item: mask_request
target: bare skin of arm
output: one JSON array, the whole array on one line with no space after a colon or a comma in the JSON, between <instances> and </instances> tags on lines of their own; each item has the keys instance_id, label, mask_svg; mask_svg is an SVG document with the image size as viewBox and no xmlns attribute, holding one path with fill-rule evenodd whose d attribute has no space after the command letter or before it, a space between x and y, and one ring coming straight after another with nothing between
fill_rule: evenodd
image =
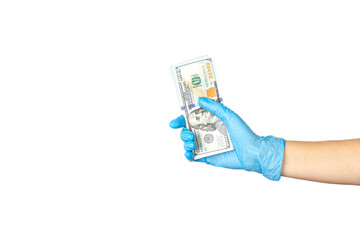
<instances>
[{"instance_id":1,"label":"bare skin of arm","mask_svg":"<svg viewBox=\"0 0 360 240\"><path fill-rule=\"evenodd\" d=\"M360 185L360 139L354 139L352 140L334 141L312 142L286 141L282 168L281 173L282 176L313 181L329 183Z\"/></svg>"}]
</instances>

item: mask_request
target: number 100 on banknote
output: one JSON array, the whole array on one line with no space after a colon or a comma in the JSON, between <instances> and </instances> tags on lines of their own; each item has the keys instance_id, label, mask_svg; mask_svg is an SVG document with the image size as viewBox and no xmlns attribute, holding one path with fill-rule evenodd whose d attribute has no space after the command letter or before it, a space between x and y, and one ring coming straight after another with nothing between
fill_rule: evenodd
<instances>
[{"instance_id":1,"label":"number 100 on banknote","mask_svg":"<svg viewBox=\"0 0 360 240\"><path fill-rule=\"evenodd\" d=\"M180 102L180 107L187 124L187 128L195 134L196 149L193 151L195 160L233 150L229 135L225 125L220 119L204 109L198 103L198 97L206 97L219 102L222 102L217 85L212 59L208 56L193 59L182 63L176 64L171 67L172 76L174 80Z\"/></svg>"}]
</instances>

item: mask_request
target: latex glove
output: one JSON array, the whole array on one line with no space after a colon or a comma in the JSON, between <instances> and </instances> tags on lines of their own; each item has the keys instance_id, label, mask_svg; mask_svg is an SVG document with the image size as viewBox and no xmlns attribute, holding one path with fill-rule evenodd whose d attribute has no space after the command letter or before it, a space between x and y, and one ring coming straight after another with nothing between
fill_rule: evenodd
<instances>
[{"instance_id":1,"label":"latex glove","mask_svg":"<svg viewBox=\"0 0 360 240\"><path fill-rule=\"evenodd\" d=\"M207 98L199 98L199 105L214 115L220 118L225 124L229 133L234 149L235 150L196 160L199 162L204 162L215 166L236 169L241 169L262 173L267 179L278 181L280 176L285 145L284 139L273 137L274 136L261 137L255 134L239 116L231 110L222 104ZM180 116L169 123L171 128L183 128L181 134L181 138L184 142L185 154L186 159L193 160L193 155L192 150L196 149L196 144L194 141L194 135L191 131L187 129L184 117Z\"/></svg>"}]
</instances>

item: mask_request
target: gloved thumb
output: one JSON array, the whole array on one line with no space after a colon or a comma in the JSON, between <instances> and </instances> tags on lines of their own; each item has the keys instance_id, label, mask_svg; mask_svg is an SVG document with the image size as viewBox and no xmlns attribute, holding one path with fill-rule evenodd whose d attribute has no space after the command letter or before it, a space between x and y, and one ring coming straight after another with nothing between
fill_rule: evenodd
<instances>
[{"instance_id":1,"label":"gloved thumb","mask_svg":"<svg viewBox=\"0 0 360 240\"><path fill-rule=\"evenodd\" d=\"M231 117L231 116L235 114L232 110L228 108L223 104L220 103L204 97L200 97L198 102L200 106L211 113L219 118L226 124Z\"/></svg>"},{"instance_id":2,"label":"gloved thumb","mask_svg":"<svg viewBox=\"0 0 360 240\"><path fill-rule=\"evenodd\" d=\"M230 109L225 106L225 105L207 98L205 98L201 97L200 99L199 97L199 105L208 111L222 120L225 124L230 134L230 135L235 134L237 135L235 136L240 136L244 139L247 137L251 137L256 136L249 127L243 120L241 120L243 119Z\"/></svg>"}]
</instances>

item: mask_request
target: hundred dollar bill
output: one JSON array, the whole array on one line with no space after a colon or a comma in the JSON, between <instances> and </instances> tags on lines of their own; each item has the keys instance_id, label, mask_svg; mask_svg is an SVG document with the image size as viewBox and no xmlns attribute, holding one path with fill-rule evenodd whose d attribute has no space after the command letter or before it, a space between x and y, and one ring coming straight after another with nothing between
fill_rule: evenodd
<instances>
[{"instance_id":1,"label":"hundred dollar bill","mask_svg":"<svg viewBox=\"0 0 360 240\"><path fill-rule=\"evenodd\" d=\"M218 118L198 105L198 97L206 97L222 103L222 99L219 94L212 60L209 56L205 56L178 64L172 65L171 70L172 74L179 97L182 113L186 120L187 128L195 134L196 149L193 151L195 160L221 153L233 150L233 147L228 132L224 123Z\"/></svg>"}]
</instances>

